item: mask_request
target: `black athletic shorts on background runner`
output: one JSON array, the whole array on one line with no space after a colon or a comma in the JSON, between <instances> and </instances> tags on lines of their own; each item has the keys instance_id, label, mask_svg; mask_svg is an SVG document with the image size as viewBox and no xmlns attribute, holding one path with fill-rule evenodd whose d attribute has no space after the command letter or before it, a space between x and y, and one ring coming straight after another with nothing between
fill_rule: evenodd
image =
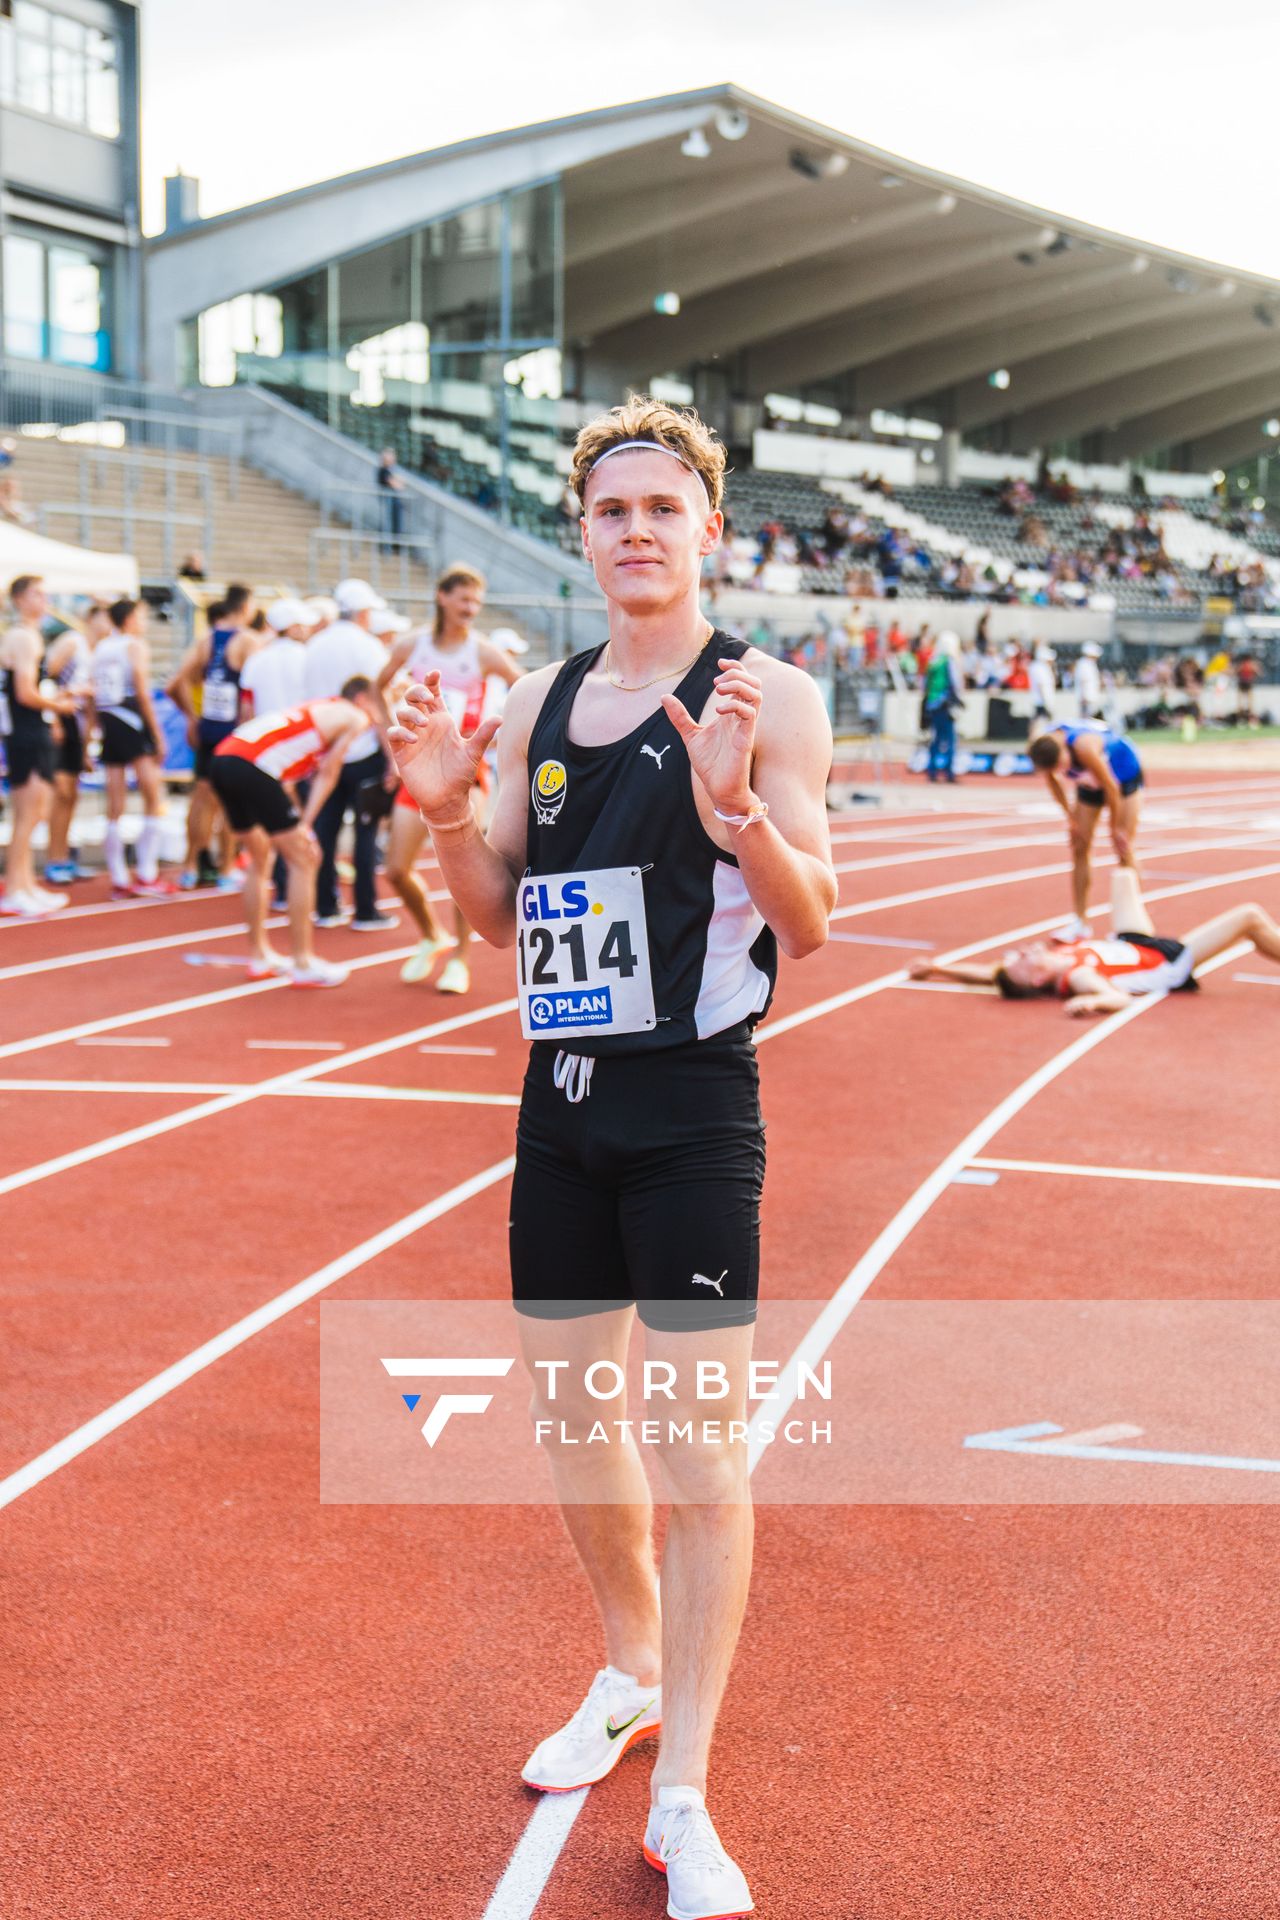
<instances>
[{"instance_id":1,"label":"black athletic shorts on background runner","mask_svg":"<svg viewBox=\"0 0 1280 1920\"><path fill-rule=\"evenodd\" d=\"M742 1027L719 1037L671 1049L583 1060L544 1041L532 1045L519 1118L509 1233L513 1296L517 1310L537 1318L571 1317L635 1303L646 1326L665 1331L712 1329L751 1323L756 1318L759 1270L759 1210L765 1160L755 1047Z\"/></svg>"},{"instance_id":2,"label":"black athletic shorts on background runner","mask_svg":"<svg viewBox=\"0 0 1280 1920\"><path fill-rule=\"evenodd\" d=\"M85 742L79 717L75 714L60 715L61 739L57 746L55 772L67 774L78 779L86 770Z\"/></svg>"},{"instance_id":3,"label":"black athletic shorts on background runner","mask_svg":"<svg viewBox=\"0 0 1280 1920\"><path fill-rule=\"evenodd\" d=\"M3 737L6 771L10 790L17 791L34 777L51 784L56 766L56 749L51 730L38 714L34 724L22 724Z\"/></svg>"},{"instance_id":4,"label":"black athletic shorts on background runner","mask_svg":"<svg viewBox=\"0 0 1280 1920\"><path fill-rule=\"evenodd\" d=\"M266 773L253 762L236 754L214 754L209 764L209 781L224 809L232 831L242 833L261 826L269 836L284 833L298 825L300 816L282 783Z\"/></svg>"},{"instance_id":5,"label":"black athletic shorts on background runner","mask_svg":"<svg viewBox=\"0 0 1280 1920\"><path fill-rule=\"evenodd\" d=\"M1101 808L1106 802L1106 794L1102 789L1089 785L1079 785L1077 789L1077 798L1080 804L1093 808ZM1139 773L1119 783L1119 790L1123 798L1131 797L1145 786L1144 774Z\"/></svg>"}]
</instances>

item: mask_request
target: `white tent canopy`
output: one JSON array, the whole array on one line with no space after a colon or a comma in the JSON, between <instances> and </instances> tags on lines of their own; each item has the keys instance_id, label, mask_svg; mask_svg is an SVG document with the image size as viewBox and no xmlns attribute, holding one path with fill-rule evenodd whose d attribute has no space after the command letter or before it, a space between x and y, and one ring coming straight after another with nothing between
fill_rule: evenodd
<instances>
[{"instance_id":1,"label":"white tent canopy","mask_svg":"<svg viewBox=\"0 0 1280 1920\"><path fill-rule=\"evenodd\" d=\"M138 597L139 575L136 560L128 554L93 551L51 539L9 522L0 521L0 592L19 574L38 575L51 595L79 594L108 597Z\"/></svg>"}]
</instances>

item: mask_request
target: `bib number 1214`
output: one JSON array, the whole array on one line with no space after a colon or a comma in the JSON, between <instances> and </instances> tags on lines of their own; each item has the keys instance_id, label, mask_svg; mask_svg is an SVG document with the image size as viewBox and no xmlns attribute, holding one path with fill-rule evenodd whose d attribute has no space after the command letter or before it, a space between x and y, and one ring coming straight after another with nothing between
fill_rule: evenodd
<instances>
[{"instance_id":1,"label":"bib number 1214","mask_svg":"<svg viewBox=\"0 0 1280 1920\"><path fill-rule=\"evenodd\" d=\"M518 986L523 1030L528 1038L648 1031L655 1023L642 879L639 869L604 869L575 874L543 876L522 880L518 893Z\"/></svg>"}]
</instances>

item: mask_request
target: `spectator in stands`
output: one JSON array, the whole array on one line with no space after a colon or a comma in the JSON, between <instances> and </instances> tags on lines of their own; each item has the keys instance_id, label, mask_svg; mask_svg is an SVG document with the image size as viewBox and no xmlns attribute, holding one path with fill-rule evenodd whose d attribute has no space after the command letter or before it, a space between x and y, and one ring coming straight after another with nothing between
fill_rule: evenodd
<instances>
[{"instance_id":1,"label":"spectator in stands","mask_svg":"<svg viewBox=\"0 0 1280 1920\"><path fill-rule=\"evenodd\" d=\"M1005 668L1000 682L1006 691L1020 691L1029 690L1030 684L1027 655L1021 647L1015 643L1007 649Z\"/></svg>"},{"instance_id":2,"label":"spectator in stands","mask_svg":"<svg viewBox=\"0 0 1280 1920\"><path fill-rule=\"evenodd\" d=\"M958 636L947 630L939 636L936 650L925 674L923 686L923 717L930 731L930 741L927 774L931 784L941 779L955 784L954 759L956 741L955 712L963 708L964 701L956 670L959 648Z\"/></svg>"},{"instance_id":3,"label":"spectator in stands","mask_svg":"<svg viewBox=\"0 0 1280 1920\"><path fill-rule=\"evenodd\" d=\"M821 535L822 544L828 563L835 565L848 543L849 535L849 520L844 508L834 503L826 512Z\"/></svg>"},{"instance_id":4,"label":"spectator in stands","mask_svg":"<svg viewBox=\"0 0 1280 1920\"><path fill-rule=\"evenodd\" d=\"M387 719L385 706L375 687L387 660L386 649L370 630L370 615L386 605L366 580L346 579L334 591L339 617L307 644L304 691L308 700L340 697L341 687L354 677L365 677L374 685L379 717L378 730L368 729L353 741L338 782L313 823L322 854L316 889L317 925L341 925L346 917L339 907L335 851L347 812L355 810L355 930L374 932L395 924L395 917L378 910L375 886L377 823L366 808L357 810L358 789L374 778L382 778L391 792L398 783L382 746Z\"/></svg>"},{"instance_id":5,"label":"spectator in stands","mask_svg":"<svg viewBox=\"0 0 1280 1920\"><path fill-rule=\"evenodd\" d=\"M381 453L376 476L376 483L382 495L383 523L383 536L382 551L396 552L403 537L406 483L399 469L395 448L387 447Z\"/></svg>"},{"instance_id":6,"label":"spectator in stands","mask_svg":"<svg viewBox=\"0 0 1280 1920\"><path fill-rule=\"evenodd\" d=\"M1260 663L1251 652L1247 651L1236 657L1235 668L1238 697L1237 719L1240 724L1256 726L1258 721L1254 705L1255 690L1260 676Z\"/></svg>"},{"instance_id":7,"label":"spectator in stands","mask_svg":"<svg viewBox=\"0 0 1280 1920\"><path fill-rule=\"evenodd\" d=\"M198 550L193 550L184 557L178 571L179 580L187 579L196 582L203 582L207 579L204 554Z\"/></svg>"},{"instance_id":8,"label":"spectator in stands","mask_svg":"<svg viewBox=\"0 0 1280 1920\"><path fill-rule=\"evenodd\" d=\"M1035 647L1028 668L1028 680L1033 699L1033 722L1050 722L1053 717L1053 701L1056 690L1054 667L1055 655L1045 642L1039 642Z\"/></svg>"}]
</instances>

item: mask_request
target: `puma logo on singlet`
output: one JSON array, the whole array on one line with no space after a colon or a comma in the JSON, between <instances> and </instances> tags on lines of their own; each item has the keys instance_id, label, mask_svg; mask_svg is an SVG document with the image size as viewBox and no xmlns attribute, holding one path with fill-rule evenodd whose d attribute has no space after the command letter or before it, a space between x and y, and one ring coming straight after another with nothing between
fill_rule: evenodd
<instances>
[{"instance_id":1,"label":"puma logo on singlet","mask_svg":"<svg viewBox=\"0 0 1280 1920\"><path fill-rule=\"evenodd\" d=\"M640 748L641 754L646 754L653 758L661 769L663 757L670 747L670 743L661 750L656 750L650 745L646 743Z\"/></svg>"},{"instance_id":2,"label":"puma logo on singlet","mask_svg":"<svg viewBox=\"0 0 1280 1920\"><path fill-rule=\"evenodd\" d=\"M722 1299L723 1297L723 1281L727 1275L728 1269L724 1269L718 1279L713 1280L699 1273L695 1273L692 1278L694 1284L702 1284L715 1289Z\"/></svg>"}]
</instances>

